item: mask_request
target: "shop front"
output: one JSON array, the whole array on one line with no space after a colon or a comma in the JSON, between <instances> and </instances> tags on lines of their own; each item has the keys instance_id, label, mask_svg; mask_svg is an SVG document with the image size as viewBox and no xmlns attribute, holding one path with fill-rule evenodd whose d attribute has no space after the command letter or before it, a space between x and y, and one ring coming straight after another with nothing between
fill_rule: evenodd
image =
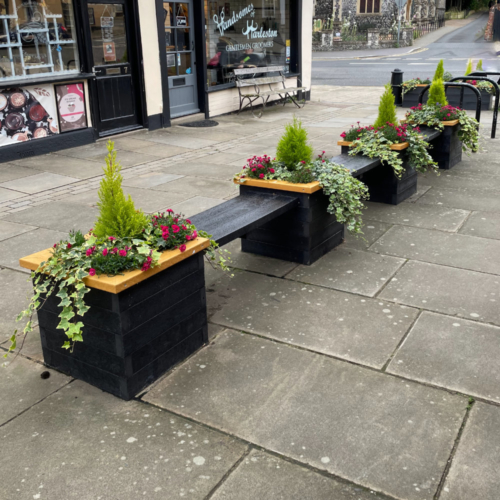
<instances>
[{"instance_id":1,"label":"shop front","mask_svg":"<svg viewBox=\"0 0 500 500\"><path fill-rule=\"evenodd\" d=\"M91 143L100 138L142 128L151 130L170 126L172 119L200 112L209 117L237 110L239 106L234 74L234 68L255 68L281 65L291 81L300 77L305 86L310 87L311 53L310 49L312 5L302 0L252 0L215 1L211 0L184 0L180 3L158 0L0 0L0 163L11 160Z\"/></svg>"}]
</instances>

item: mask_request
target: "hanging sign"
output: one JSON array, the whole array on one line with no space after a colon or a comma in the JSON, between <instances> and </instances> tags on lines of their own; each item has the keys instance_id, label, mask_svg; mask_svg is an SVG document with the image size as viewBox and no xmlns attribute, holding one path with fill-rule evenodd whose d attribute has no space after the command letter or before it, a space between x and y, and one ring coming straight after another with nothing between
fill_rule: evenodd
<instances>
[{"instance_id":1,"label":"hanging sign","mask_svg":"<svg viewBox=\"0 0 500 500\"><path fill-rule=\"evenodd\" d=\"M114 18L112 17L102 17L100 18L101 22L101 28L113 28L114 26Z\"/></svg>"},{"instance_id":2,"label":"hanging sign","mask_svg":"<svg viewBox=\"0 0 500 500\"><path fill-rule=\"evenodd\" d=\"M176 16L177 24L177 26L187 26L187 21L185 16Z\"/></svg>"}]
</instances>

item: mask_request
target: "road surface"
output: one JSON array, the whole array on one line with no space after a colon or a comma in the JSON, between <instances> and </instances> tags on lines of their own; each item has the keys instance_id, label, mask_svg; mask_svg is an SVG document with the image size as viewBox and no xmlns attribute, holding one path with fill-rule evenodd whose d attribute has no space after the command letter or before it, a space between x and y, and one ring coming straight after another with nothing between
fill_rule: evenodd
<instances>
[{"instance_id":1,"label":"road surface","mask_svg":"<svg viewBox=\"0 0 500 500\"><path fill-rule=\"evenodd\" d=\"M365 86L382 85L390 81L391 71L396 68L403 70L405 80L418 77L423 78L432 77L435 69L440 59L444 59L444 68L455 76L463 76L468 59L472 58L476 61L482 58L484 70L500 71L500 58L496 56L493 42L484 42L482 31L489 19L486 13L464 26L445 35L416 53L404 55L399 54L366 59L360 59L328 60L328 53L323 58L321 53L316 53L313 60L312 83L318 85L338 85ZM367 50L365 55L376 56L376 50ZM349 53L345 51L343 57L349 57Z\"/></svg>"}]
</instances>

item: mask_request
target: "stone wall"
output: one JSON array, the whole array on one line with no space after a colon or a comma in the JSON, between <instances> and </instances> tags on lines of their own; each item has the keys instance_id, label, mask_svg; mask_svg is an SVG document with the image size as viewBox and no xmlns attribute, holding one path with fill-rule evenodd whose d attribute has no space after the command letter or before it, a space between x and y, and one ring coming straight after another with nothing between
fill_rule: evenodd
<instances>
[{"instance_id":1,"label":"stone wall","mask_svg":"<svg viewBox=\"0 0 500 500\"><path fill-rule=\"evenodd\" d=\"M500 4L495 4L497 5L492 6L489 12L489 19L486 28L485 32L484 39L488 41L492 41L493 39L493 26L495 14L495 10L500 10Z\"/></svg>"},{"instance_id":2,"label":"stone wall","mask_svg":"<svg viewBox=\"0 0 500 500\"><path fill-rule=\"evenodd\" d=\"M327 19L332 17L333 11L333 0L316 0L315 6L314 17L321 19Z\"/></svg>"},{"instance_id":3,"label":"stone wall","mask_svg":"<svg viewBox=\"0 0 500 500\"><path fill-rule=\"evenodd\" d=\"M397 40L382 40L380 30L376 29L369 29L367 35L367 41L344 41L336 39L331 32L321 33L321 44L313 44L313 52L332 51L361 50L369 49L392 48L397 46ZM402 28L400 34L400 38L399 47L405 47L413 45L413 28Z\"/></svg>"}]
</instances>

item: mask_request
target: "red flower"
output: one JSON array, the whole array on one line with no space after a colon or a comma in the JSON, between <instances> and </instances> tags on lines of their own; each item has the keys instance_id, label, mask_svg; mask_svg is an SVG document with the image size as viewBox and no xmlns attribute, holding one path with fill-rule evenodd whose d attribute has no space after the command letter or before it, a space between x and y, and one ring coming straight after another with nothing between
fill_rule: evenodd
<instances>
[{"instance_id":1,"label":"red flower","mask_svg":"<svg viewBox=\"0 0 500 500\"><path fill-rule=\"evenodd\" d=\"M190 235L186 235L186 240L190 241L191 240L191 236Z\"/></svg>"},{"instance_id":2,"label":"red flower","mask_svg":"<svg viewBox=\"0 0 500 500\"><path fill-rule=\"evenodd\" d=\"M117 249L116 247L112 249L111 252L112 254L116 254L118 251L118 247Z\"/></svg>"},{"instance_id":3,"label":"red flower","mask_svg":"<svg viewBox=\"0 0 500 500\"><path fill-rule=\"evenodd\" d=\"M108 252L108 248L104 248L102 252L103 257L104 256L107 256Z\"/></svg>"},{"instance_id":4,"label":"red flower","mask_svg":"<svg viewBox=\"0 0 500 500\"><path fill-rule=\"evenodd\" d=\"M194 231L192 235L193 240L194 239L197 238L198 234L197 236L197 231Z\"/></svg>"},{"instance_id":5,"label":"red flower","mask_svg":"<svg viewBox=\"0 0 500 500\"><path fill-rule=\"evenodd\" d=\"M178 233L180 230L179 226L178 226L174 224L173 226L172 224L172 229L174 233Z\"/></svg>"},{"instance_id":6,"label":"red flower","mask_svg":"<svg viewBox=\"0 0 500 500\"><path fill-rule=\"evenodd\" d=\"M262 179L265 177L265 174L261 173L260 175L259 173L259 178Z\"/></svg>"},{"instance_id":7,"label":"red flower","mask_svg":"<svg viewBox=\"0 0 500 500\"><path fill-rule=\"evenodd\" d=\"M111 236L107 239L109 239L109 241L113 241L117 239L116 238Z\"/></svg>"},{"instance_id":8,"label":"red flower","mask_svg":"<svg viewBox=\"0 0 500 500\"><path fill-rule=\"evenodd\" d=\"M123 250L125 249L119 251L119 255L122 257L126 257L127 255L127 250Z\"/></svg>"},{"instance_id":9,"label":"red flower","mask_svg":"<svg viewBox=\"0 0 500 500\"><path fill-rule=\"evenodd\" d=\"M93 251L93 248L88 248L86 251L86 255L87 257L92 255Z\"/></svg>"},{"instance_id":10,"label":"red flower","mask_svg":"<svg viewBox=\"0 0 500 500\"><path fill-rule=\"evenodd\" d=\"M272 168L270 168L269 171L271 173L275 173L275 170Z\"/></svg>"},{"instance_id":11,"label":"red flower","mask_svg":"<svg viewBox=\"0 0 500 500\"><path fill-rule=\"evenodd\" d=\"M72 247L72 246L69 242L67 245L67 249L71 249Z\"/></svg>"},{"instance_id":12,"label":"red flower","mask_svg":"<svg viewBox=\"0 0 500 500\"><path fill-rule=\"evenodd\" d=\"M57 243L56 242L53 246L53 248L56 248L57 247Z\"/></svg>"},{"instance_id":13,"label":"red flower","mask_svg":"<svg viewBox=\"0 0 500 500\"><path fill-rule=\"evenodd\" d=\"M182 253L183 252L186 250L186 244L185 246L184 244L180 246L179 249Z\"/></svg>"},{"instance_id":14,"label":"red flower","mask_svg":"<svg viewBox=\"0 0 500 500\"><path fill-rule=\"evenodd\" d=\"M190 219L186 219L186 222L189 224L191 224L191 220Z\"/></svg>"},{"instance_id":15,"label":"red flower","mask_svg":"<svg viewBox=\"0 0 500 500\"><path fill-rule=\"evenodd\" d=\"M167 232L163 232L162 234L162 238L165 240L167 240L169 237L169 233Z\"/></svg>"},{"instance_id":16,"label":"red flower","mask_svg":"<svg viewBox=\"0 0 500 500\"><path fill-rule=\"evenodd\" d=\"M175 212L171 209L168 209L167 212L169 213L173 213Z\"/></svg>"},{"instance_id":17,"label":"red flower","mask_svg":"<svg viewBox=\"0 0 500 500\"><path fill-rule=\"evenodd\" d=\"M181 226L183 230L187 230L187 227L184 225Z\"/></svg>"},{"instance_id":18,"label":"red flower","mask_svg":"<svg viewBox=\"0 0 500 500\"><path fill-rule=\"evenodd\" d=\"M96 272L97 271L93 268L90 268L89 271L89 275L91 276L95 276Z\"/></svg>"}]
</instances>

